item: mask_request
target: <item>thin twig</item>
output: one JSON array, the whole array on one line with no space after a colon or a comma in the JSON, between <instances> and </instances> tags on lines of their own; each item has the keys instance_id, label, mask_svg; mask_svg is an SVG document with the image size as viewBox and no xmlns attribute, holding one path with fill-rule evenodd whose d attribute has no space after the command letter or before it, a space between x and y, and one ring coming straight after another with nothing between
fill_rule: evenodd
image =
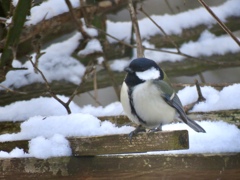
<instances>
[{"instance_id":1,"label":"thin twig","mask_svg":"<svg viewBox=\"0 0 240 180\"><path fill-rule=\"evenodd\" d=\"M198 0L201 5L207 10L218 23L223 30L232 37L232 38L240 47L240 42L227 26L219 19L216 15L209 7L204 1L205 0Z\"/></svg>"},{"instance_id":2,"label":"thin twig","mask_svg":"<svg viewBox=\"0 0 240 180\"><path fill-rule=\"evenodd\" d=\"M91 92L88 91L87 94L95 101L97 105L102 106L102 105L97 99L97 98L92 95Z\"/></svg>"},{"instance_id":3,"label":"thin twig","mask_svg":"<svg viewBox=\"0 0 240 180\"><path fill-rule=\"evenodd\" d=\"M231 64L233 63L224 63L211 60L199 58L198 57L194 57L190 55L180 52L181 53L167 50L151 48L143 47L144 50L148 50L160 52L166 53L173 54L185 57L186 58L191 58L192 60L196 60L198 63L200 59L202 63L207 63L218 64L224 64L222 65ZM88 27L93 28L99 31L100 32L105 34L113 39L126 46L132 48L137 48L137 46L133 45L132 45L121 40L104 31L103 30L96 27L92 25L88 25Z\"/></svg>"},{"instance_id":4,"label":"thin twig","mask_svg":"<svg viewBox=\"0 0 240 180\"><path fill-rule=\"evenodd\" d=\"M4 89L8 92L9 92L17 94L28 94L26 92L22 92L13 90L4 86L0 84L0 87Z\"/></svg>"},{"instance_id":5,"label":"thin twig","mask_svg":"<svg viewBox=\"0 0 240 180\"><path fill-rule=\"evenodd\" d=\"M53 98L57 100L58 102L64 106L68 114L71 114L71 111L69 106L59 98L57 96L52 90L49 83L48 82L45 76L42 72L35 64L32 60L32 58L30 55L29 59L31 63L34 68L35 69L39 72L43 79L45 83L47 90Z\"/></svg>"},{"instance_id":6,"label":"thin twig","mask_svg":"<svg viewBox=\"0 0 240 180\"><path fill-rule=\"evenodd\" d=\"M139 9L139 11L140 11L154 23L160 30L163 34L170 42L171 44L172 42L173 47L174 45L177 50L179 54L181 54L180 50L178 46L170 37L170 36L167 35L167 34L162 27L155 22L146 12L142 7L142 5Z\"/></svg>"},{"instance_id":7,"label":"thin twig","mask_svg":"<svg viewBox=\"0 0 240 180\"><path fill-rule=\"evenodd\" d=\"M81 33L84 39L91 39L92 37L84 30L83 26L82 21L78 19L74 12L71 2L69 0L65 0L66 3L69 9L71 15L73 19L75 24L76 24L76 26Z\"/></svg>"},{"instance_id":8,"label":"thin twig","mask_svg":"<svg viewBox=\"0 0 240 180\"><path fill-rule=\"evenodd\" d=\"M3 24L7 21L7 18L1 17L0 18L0 23L4 23Z\"/></svg>"},{"instance_id":9,"label":"thin twig","mask_svg":"<svg viewBox=\"0 0 240 180\"><path fill-rule=\"evenodd\" d=\"M198 94L198 100L196 101L201 102L207 100L203 97L200 86L197 79L196 78L195 83Z\"/></svg>"},{"instance_id":10,"label":"thin twig","mask_svg":"<svg viewBox=\"0 0 240 180\"><path fill-rule=\"evenodd\" d=\"M218 83L220 84L214 83L199 83L199 86L209 86L217 88L223 88L227 86L233 85L235 83ZM197 85L194 83L172 83L172 86L177 87L184 87Z\"/></svg>"},{"instance_id":11,"label":"thin twig","mask_svg":"<svg viewBox=\"0 0 240 180\"><path fill-rule=\"evenodd\" d=\"M69 105L75 96L78 94L79 90L80 89L84 86L86 81L92 73L95 67L93 66L92 61L89 61L88 65L85 67L90 67L86 69L84 75L82 76L82 80L81 82L76 88L70 97L66 104Z\"/></svg>"},{"instance_id":12,"label":"thin twig","mask_svg":"<svg viewBox=\"0 0 240 180\"><path fill-rule=\"evenodd\" d=\"M98 101L96 101L98 98L98 88L97 84L98 86L97 81L97 72L95 67L93 74L94 74L93 79L94 94L94 99L96 103Z\"/></svg>"},{"instance_id":13,"label":"thin twig","mask_svg":"<svg viewBox=\"0 0 240 180\"><path fill-rule=\"evenodd\" d=\"M107 64L107 60L104 54L103 53L104 57L103 55L104 61L102 63L103 66L107 72L112 83L112 85L116 94L116 95L120 101L120 91L119 86L114 77L114 75L108 63Z\"/></svg>"},{"instance_id":14,"label":"thin twig","mask_svg":"<svg viewBox=\"0 0 240 180\"><path fill-rule=\"evenodd\" d=\"M38 67L39 60L42 55L46 53L45 52L41 52L41 37L40 35L36 35L32 41L32 45L36 54L35 59L35 66ZM37 73L39 72L35 69L37 68L34 68L35 73Z\"/></svg>"},{"instance_id":15,"label":"thin twig","mask_svg":"<svg viewBox=\"0 0 240 180\"><path fill-rule=\"evenodd\" d=\"M129 10L132 21L133 26L136 37L137 51L137 56L138 58L143 57L144 57L144 49L142 45L142 42L140 33L137 19L136 14L135 7L134 9L132 0L128 0L128 2Z\"/></svg>"},{"instance_id":16,"label":"thin twig","mask_svg":"<svg viewBox=\"0 0 240 180\"><path fill-rule=\"evenodd\" d=\"M184 105L184 109L186 113L193 109L194 106L200 102L202 102L206 100L202 94L200 86L197 80L195 80L196 89L198 94L198 100L197 101L192 103L185 106Z\"/></svg>"}]
</instances>

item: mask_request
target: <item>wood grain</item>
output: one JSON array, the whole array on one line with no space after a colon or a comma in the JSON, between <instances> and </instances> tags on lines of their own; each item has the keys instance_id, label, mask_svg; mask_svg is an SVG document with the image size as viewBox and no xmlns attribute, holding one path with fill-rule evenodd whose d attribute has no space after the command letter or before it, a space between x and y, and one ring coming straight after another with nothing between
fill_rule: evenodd
<instances>
[{"instance_id":1,"label":"wood grain","mask_svg":"<svg viewBox=\"0 0 240 180\"><path fill-rule=\"evenodd\" d=\"M151 155L147 154L143 155L122 155L82 157L59 157L47 159L25 158L4 159L0 159L0 179L78 179L86 179L90 180L97 179L163 179L194 179L198 180L207 179L224 179L239 180L240 174L240 153L229 153L227 154L185 154Z\"/></svg>"},{"instance_id":2,"label":"wood grain","mask_svg":"<svg viewBox=\"0 0 240 180\"><path fill-rule=\"evenodd\" d=\"M189 147L188 134L188 130L183 130L179 131L166 131L151 133L140 133L136 136L134 136L131 143L130 143L128 134L110 135L105 136L85 137L79 137L67 138L70 142L71 146L74 156L90 156L104 154L112 154L131 153L135 152L136 153L152 151L174 150L181 149L188 149Z\"/></svg>"}]
</instances>

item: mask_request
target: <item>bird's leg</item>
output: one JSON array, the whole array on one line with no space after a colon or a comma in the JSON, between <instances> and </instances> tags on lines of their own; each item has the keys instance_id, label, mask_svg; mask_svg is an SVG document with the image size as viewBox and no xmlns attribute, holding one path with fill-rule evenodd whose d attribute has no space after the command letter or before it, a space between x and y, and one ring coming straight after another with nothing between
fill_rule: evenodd
<instances>
[{"instance_id":1,"label":"bird's leg","mask_svg":"<svg viewBox=\"0 0 240 180\"><path fill-rule=\"evenodd\" d=\"M162 131L162 123L160 123L158 127L151 129L150 128L150 132L155 132Z\"/></svg>"},{"instance_id":2,"label":"bird's leg","mask_svg":"<svg viewBox=\"0 0 240 180\"><path fill-rule=\"evenodd\" d=\"M140 125L138 127L129 134L129 139L131 144L132 140L132 137L136 135L140 132L146 132L146 129L144 128Z\"/></svg>"}]
</instances>

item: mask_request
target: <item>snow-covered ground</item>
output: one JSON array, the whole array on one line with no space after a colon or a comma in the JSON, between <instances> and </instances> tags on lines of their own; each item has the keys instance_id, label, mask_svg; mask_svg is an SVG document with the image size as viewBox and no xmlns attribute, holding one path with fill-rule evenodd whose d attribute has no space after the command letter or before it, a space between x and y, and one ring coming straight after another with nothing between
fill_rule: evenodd
<instances>
[{"instance_id":1,"label":"snow-covered ground","mask_svg":"<svg viewBox=\"0 0 240 180\"><path fill-rule=\"evenodd\" d=\"M67 115L66 111L57 101L52 98L41 97L25 101L21 101L13 103L4 107L0 107L0 121L10 121L25 120L21 125L21 132L13 134L8 134L0 135L0 141L11 141L16 140L29 139L29 153L24 153L22 149L15 148L11 153L0 151L0 157L29 157L46 158L54 156L67 156L72 154L66 137L75 136L85 136L128 133L135 128L128 126L118 127L106 120L102 122L96 117L103 116L107 116L124 114L122 107L120 102L115 102L105 107L94 107L90 105L80 107L73 102L71 104L72 115ZM182 123L171 124L163 126L163 130L171 130L186 129L189 131L190 144L190 150L159 152L153 153L209 153L240 152L240 131L235 125L231 125L221 121L216 122L204 121L198 123L208 132L206 134L196 133L186 125ZM65 41L54 44L41 51L45 52L39 60L39 67L45 75L49 82L62 79L77 84L81 83L81 78L86 68L78 61L70 56L79 44L79 41L82 37L80 33L75 33L72 37ZM193 41L187 42L180 46L180 50L185 53L194 56L210 56L214 54L237 53L240 49L230 37L224 35L218 37L206 30L201 35L197 41ZM161 24L165 31L169 34L180 34L183 29L194 27L200 24L205 24L209 26L216 23L214 19L202 8L196 9L174 15L152 16L155 21ZM207 100L198 104L194 107L193 111L205 111L231 109L240 109L240 84L235 84L218 91L211 87L203 87L202 90L204 96ZM7 87L20 87L35 82L43 82L40 74L35 74L30 62L22 63L15 59L12 66L17 67L28 67L27 71L12 71L8 73L6 80L0 84ZM35 24L41 20L47 14L46 19L56 15L68 11L63 1L49 0L32 9L27 25ZM107 32L119 39L129 42L131 31L131 25L127 22L115 22L107 21ZM239 0L230 0L217 7L212 8L223 21L228 17L233 15L240 16L239 5ZM155 47L147 41L148 37L156 34L160 34L159 30L146 18L139 21L140 29L146 47ZM145 51L145 56L158 62L167 61L179 61L184 58L180 56L152 51ZM177 93L184 105L196 101L197 97L195 87L187 87ZM97 51L102 51L100 44L96 38L88 43L85 49L77 53L81 56ZM111 65L111 68L116 71L122 71L125 66L129 63L129 59L115 59ZM98 34L96 30L90 29L86 29L94 38ZM79 0L71 0L74 7L79 6ZM67 97L58 95L62 100L67 101ZM177 51L174 49L166 49L172 51ZM109 37L110 42L114 41Z\"/></svg>"}]
</instances>

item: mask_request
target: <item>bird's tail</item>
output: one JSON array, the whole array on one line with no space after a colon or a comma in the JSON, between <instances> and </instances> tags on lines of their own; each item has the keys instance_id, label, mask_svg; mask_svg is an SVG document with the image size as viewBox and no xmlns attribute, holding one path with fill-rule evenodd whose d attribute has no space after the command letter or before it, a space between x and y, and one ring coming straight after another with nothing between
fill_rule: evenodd
<instances>
[{"instance_id":1,"label":"bird's tail","mask_svg":"<svg viewBox=\"0 0 240 180\"><path fill-rule=\"evenodd\" d=\"M207 133L206 132L200 125L199 125L194 121L187 117L187 123L185 123L191 127L191 128L197 132Z\"/></svg>"}]
</instances>

